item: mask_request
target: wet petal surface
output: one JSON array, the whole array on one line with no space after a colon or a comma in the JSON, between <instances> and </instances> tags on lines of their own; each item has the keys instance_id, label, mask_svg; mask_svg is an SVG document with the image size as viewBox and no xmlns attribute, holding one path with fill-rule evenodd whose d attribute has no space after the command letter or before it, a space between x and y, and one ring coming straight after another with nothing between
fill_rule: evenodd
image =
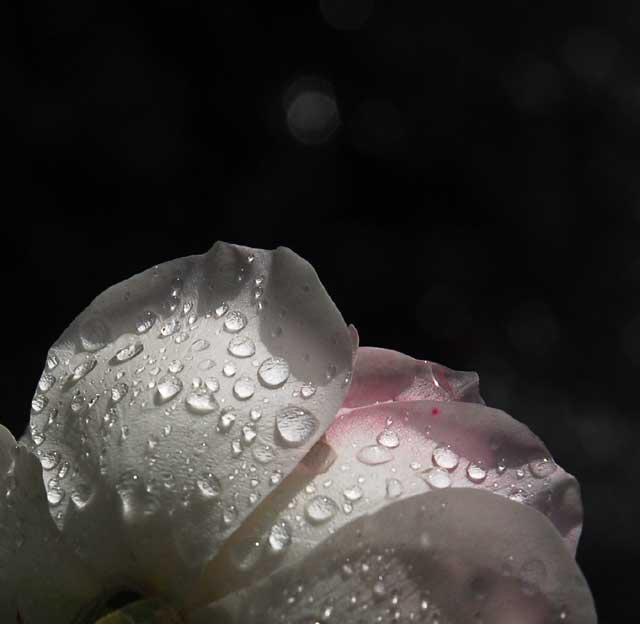
<instances>
[{"instance_id":1,"label":"wet petal surface","mask_svg":"<svg viewBox=\"0 0 640 624\"><path fill-rule=\"evenodd\" d=\"M278 568L304 558L309 550L356 517L374 512L397 501L429 491L456 488L477 488L535 508L547 515L564 537L569 551L574 552L581 526L582 512L578 483L553 462L546 447L528 428L501 411L473 403L448 403L428 401L386 403L341 412L327 432L300 465L230 539L210 570L208 582L223 578L216 586L223 593L251 583ZM273 539L285 531L287 537L281 548L273 548Z\"/></svg>"},{"instance_id":2,"label":"wet petal surface","mask_svg":"<svg viewBox=\"0 0 640 624\"><path fill-rule=\"evenodd\" d=\"M344 408L354 408L389 401L411 401L418 400L459 401L483 403L479 390L479 378L476 372L456 371L439 364L425 360L418 360L396 351L371 347L362 347L358 349L353 375L353 381L344 404Z\"/></svg>"},{"instance_id":3,"label":"wet petal surface","mask_svg":"<svg viewBox=\"0 0 640 624\"><path fill-rule=\"evenodd\" d=\"M18 622L33 624L68 624L89 604L97 599L101 591L100 587L62 539L50 516L38 460L22 446L17 445L11 433L0 425L0 621L9 623Z\"/></svg>"},{"instance_id":4,"label":"wet petal surface","mask_svg":"<svg viewBox=\"0 0 640 624\"><path fill-rule=\"evenodd\" d=\"M192 614L189 624L258 624L302 624L340 622L358 623L423 622L431 624L512 624L595 624L596 616L590 592L573 558L555 529L543 515L533 509L487 492L463 488L421 494L393 504L369 516L363 516L349 523L312 550L305 559L279 571L256 585Z\"/></svg>"},{"instance_id":5,"label":"wet petal surface","mask_svg":"<svg viewBox=\"0 0 640 624\"><path fill-rule=\"evenodd\" d=\"M181 602L194 577L228 537L274 487L271 474L287 475L320 437L342 404L348 385L352 360L352 335L309 264L285 247L271 252L218 243L207 254L177 260L152 268L103 292L70 326L52 348L33 402L29 441L44 467L51 514L78 551L108 582L126 583L140 592L159 592Z\"/></svg>"}]
</instances>

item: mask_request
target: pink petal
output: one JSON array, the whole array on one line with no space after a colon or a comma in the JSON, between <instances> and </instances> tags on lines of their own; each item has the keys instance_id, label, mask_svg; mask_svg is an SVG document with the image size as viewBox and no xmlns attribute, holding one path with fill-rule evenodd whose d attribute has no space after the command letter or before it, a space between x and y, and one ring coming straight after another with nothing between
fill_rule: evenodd
<instances>
[{"instance_id":1,"label":"pink petal","mask_svg":"<svg viewBox=\"0 0 640 624\"><path fill-rule=\"evenodd\" d=\"M393 350L370 347L362 347L357 350L357 355L351 388L342 407L353 408L388 401L414 401L418 400L459 401L483 403L479 393L479 382L477 373L452 370L442 365L424 360L418 360Z\"/></svg>"}]
</instances>

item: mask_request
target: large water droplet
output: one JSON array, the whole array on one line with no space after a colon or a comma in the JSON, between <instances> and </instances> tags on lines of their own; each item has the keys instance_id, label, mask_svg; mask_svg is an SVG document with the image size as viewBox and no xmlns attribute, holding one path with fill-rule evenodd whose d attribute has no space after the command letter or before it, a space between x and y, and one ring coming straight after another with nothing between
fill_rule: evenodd
<instances>
[{"instance_id":1,"label":"large water droplet","mask_svg":"<svg viewBox=\"0 0 640 624\"><path fill-rule=\"evenodd\" d=\"M344 497L351 502L355 502L361 499L363 495L362 489L359 486L355 485L354 486L346 488L343 492Z\"/></svg>"},{"instance_id":2,"label":"large water droplet","mask_svg":"<svg viewBox=\"0 0 640 624\"><path fill-rule=\"evenodd\" d=\"M90 485L84 484L78 484L71 493L71 499L77 509L81 510L85 508L88 504L92 498L93 490Z\"/></svg>"},{"instance_id":3,"label":"large water droplet","mask_svg":"<svg viewBox=\"0 0 640 624\"><path fill-rule=\"evenodd\" d=\"M451 484L451 479L447 470L442 468L433 468L426 471L421 475L428 484L437 489L441 489L449 487Z\"/></svg>"},{"instance_id":4,"label":"large water droplet","mask_svg":"<svg viewBox=\"0 0 640 624\"><path fill-rule=\"evenodd\" d=\"M204 473L196 482L200 492L205 498L214 498L219 496L222 490L222 487L218 479L211 473Z\"/></svg>"},{"instance_id":5,"label":"large water droplet","mask_svg":"<svg viewBox=\"0 0 640 624\"><path fill-rule=\"evenodd\" d=\"M279 441L286 446L295 447L302 445L314 434L318 426L318 422L315 416L310 412L302 408L295 406L287 406L279 411L276 415L276 429L279 437Z\"/></svg>"},{"instance_id":6,"label":"large water droplet","mask_svg":"<svg viewBox=\"0 0 640 624\"><path fill-rule=\"evenodd\" d=\"M31 408L34 413L41 413L48 403L48 399L43 395L39 395L35 394L33 398L31 404Z\"/></svg>"},{"instance_id":7,"label":"large water droplet","mask_svg":"<svg viewBox=\"0 0 640 624\"><path fill-rule=\"evenodd\" d=\"M228 346L228 352L235 357L244 358L250 357L254 355L256 350L254 341L247 336L239 335L230 339Z\"/></svg>"},{"instance_id":8,"label":"large water droplet","mask_svg":"<svg viewBox=\"0 0 640 624\"><path fill-rule=\"evenodd\" d=\"M554 473L557 467L555 463L549 458L545 457L545 458L538 459L529 463L529 468L533 476L537 478L545 478L549 476Z\"/></svg>"},{"instance_id":9,"label":"large water droplet","mask_svg":"<svg viewBox=\"0 0 640 624\"><path fill-rule=\"evenodd\" d=\"M291 529L289 525L286 521L282 521L273 526L270 532L268 542L271 549L274 553L279 553L285 550L291 542Z\"/></svg>"},{"instance_id":10,"label":"large water droplet","mask_svg":"<svg viewBox=\"0 0 640 624\"><path fill-rule=\"evenodd\" d=\"M136 322L136 331L141 334L148 332L152 327L156 321L156 317L154 313L150 311L144 311L138 318Z\"/></svg>"},{"instance_id":11,"label":"large water droplet","mask_svg":"<svg viewBox=\"0 0 640 624\"><path fill-rule=\"evenodd\" d=\"M72 375L71 376L71 381L76 382L84 377L95 368L97 362L94 356L87 355L83 355L78 358L74 358L74 362L71 368Z\"/></svg>"},{"instance_id":12,"label":"large water droplet","mask_svg":"<svg viewBox=\"0 0 640 624\"><path fill-rule=\"evenodd\" d=\"M326 522L335 516L339 509L337 504L330 498L326 496L315 496L306 503L305 508L305 513L309 521L313 524L321 524Z\"/></svg>"},{"instance_id":13,"label":"large water droplet","mask_svg":"<svg viewBox=\"0 0 640 624\"><path fill-rule=\"evenodd\" d=\"M385 429L376 438L378 443L382 446L389 448L395 448L399 446L400 440L398 434L394 431L390 429Z\"/></svg>"},{"instance_id":14,"label":"large water droplet","mask_svg":"<svg viewBox=\"0 0 640 624\"><path fill-rule=\"evenodd\" d=\"M189 393L185 400L185 402L190 411L196 414L201 415L208 414L218 410L219 406L218 402L212 393L205 389L202 388Z\"/></svg>"},{"instance_id":15,"label":"large water droplet","mask_svg":"<svg viewBox=\"0 0 640 624\"><path fill-rule=\"evenodd\" d=\"M385 447L378 445L369 445L371 446L366 446L359 450L356 457L362 463L369 465L375 465L387 463L393 459L392 453Z\"/></svg>"},{"instance_id":16,"label":"large water droplet","mask_svg":"<svg viewBox=\"0 0 640 624\"><path fill-rule=\"evenodd\" d=\"M41 392L47 392L55 385L56 379L53 375L49 373L43 372L38 384L38 387Z\"/></svg>"},{"instance_id":17,"label":"large water droplet","mask_svg":"<svg viewBox=\"0 0 640 624\"><path fill-rule=\"evenodd\" d=\"M232 333L236 333L240 331L246 327L247 323L247 318L242 312L238 311L232 311L226 316L223 324L226 331Z\"/></svg>"},{"instance_id":18,"label":"large water droplet","mask_svg":"<svg viewBox=\"0 0 640 624\"><path fill-rule=\"evenodd\" d=\"M231 412L224 412L220 417L218 424L218 428L221 432L225 433L229 431L233 425L236 419L235 413Z\"/></svg>"},{"instance_id":19,"label":"large water droplet","mask_svg":"<svg viewBox=\"0 0 640 624\"><path fill-rule=\"evenodd\" d=\"M58 452L54 451L50 451L52 452L45 453L40 457L40 461L42 466L45 471L49 471L55 469L58 464L60 460L60 456Z\"/></svg>"},{"instance_id":20,"label":"large water droplet","mask_svg":"<svg viewBox=\"0 0 640 624\"><path fill-rule=\"evenodd\" d=\"M131 360L142 352L144 347L142 343L138 341L134 341L128 345L118 350L110 362L113 365L125 362Z\"/></svg>"},{"instance_id":21,"label":"large water droplet","mask_svg":"<svg viewBox=\"0 0 640 624\"><path fill-rule=\"evenodd\" d=\"M452 470L457 467L459 460L458 456L449 446L437 446L433 452L433 461L435 465L448 470Z\"/></svg>"},{"instance_id":22,"label":"large water droplet","mask_svg":"<svg viewBox=\"0 0 640 624\"><path fill-rule=\"evenodd\" d=\"M82 347L85 351L96 351L101 349L107 345L110 341L110 330L104 321L99 318L94 318L84 323L80 330L80 339Z\"/></svg>"},{"instance_id":23,"label":"large water droplet","mask_svg":"<svg viewBox=\"0 0 640 624\"><path fill-rule=\"evenodd\" d=\"M250 398L254 395L255 390L255 386L252 380L248 377L242 377L236 381L233 387L233 393L236 398L240 400L246 400Z\"/></svg>"},{"instance_id":24,"label":"large water droplet","mask_svg":"<svg viewBox=\"0 0 640 624\"><path fill-rule=\"evenodd\" d=\"M315 394L316 390L316 386L310 382L306 382L308 383L303 384L300 390L300 395L305 399L311 398Z\"/></svg>"},{"instance_id":25,"label":"large water droplet","mask_svg":"<svg viewBox=\"0 0 640 624\"><path fill-rule=\"evenodd\" d=\"M283 385L287 380L289 376L289 367L288 363L284 358L276 357L270 357L261 364L258 370L258 378L263 385L269 388L277 388Z\"/></svg>"},{"instance_id":26,"label":"large water droplet","mask_svg":"<svg viewBox=\"0 0 640 624\"><path fill-rule=\"evenodd\" d=\"M466 469L466 473L469 480L475 483L480 483L484 481L487 475L486 471L480 466L476 464L470 463L469 464Z\"/></svg>"},{"instance_id":27,"label":"large water droplet","mask_svg":"<svg viewBox=\"0 0 640 624\"><path fill-rule=\"evenodd\" d=\"M156 387L156 397L159 403L163 403L172 399L182 390L183 386L182 381L174 375L166 375L159 380Z\"/></svg>"},{"instance_id":28,"label":"large water droplet","mask_svg":"<svg viewBox=\"0 0 640 624\"><path fill-rule=\"evenodd\" d=\"M386 480L386 493L387 497L392 499L398 497L402 495L404 491L401 481L396 478L391 478Z\"/></svg>"}]
</instances>

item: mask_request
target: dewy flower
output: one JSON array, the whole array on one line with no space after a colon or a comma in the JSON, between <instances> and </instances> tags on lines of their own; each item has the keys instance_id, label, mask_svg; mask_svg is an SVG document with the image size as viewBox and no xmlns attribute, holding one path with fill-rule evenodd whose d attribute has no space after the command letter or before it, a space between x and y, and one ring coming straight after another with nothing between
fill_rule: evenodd
<instances>
[{"instance_id":1,"label":"dewy flower","mask_svg":"<svg viewBox=\"0 0 640 624\"><path fill-rule=\"evenodd\" d=\"M555 464L541 440L502 411L486 407L479 395L477 376L381 349L357 348L357 333L347 326L309 264L285 248L271 252L218 243L208 253L159 265L105 291L70 325L50 351L33 400L30 426L20 445L0 426L0 623L83 624L97 622L160 622L264 624L427 622L431 624L595 623L592 596L573 558L580 531L581 507L577 481ZM110 616L124 597L134 602Z\"/></svg>"}]
</instances>

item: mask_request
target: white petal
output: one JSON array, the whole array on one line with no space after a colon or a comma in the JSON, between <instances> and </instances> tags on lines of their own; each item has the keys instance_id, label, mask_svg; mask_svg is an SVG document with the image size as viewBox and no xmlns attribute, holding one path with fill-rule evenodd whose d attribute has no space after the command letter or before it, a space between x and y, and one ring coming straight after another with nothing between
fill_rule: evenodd
<instances>
[{"instance_id":1,"label":"white petal","mask_svg":"<svg viewBox=\"0 0 640 624\"><path fill-rule=\"evenodd\" d=\"M556 466L542 442L526 427L504 412L474 403L412 401L387 403L350 410L342 410L323 438L295 471L230 539L209 572L210 583L220 595L236 589L306 556L308 551L355 517L373 512L398 500L431 490L466 487L482 489L534 507L547 514L565 538L569 548L574 553L582 518L579 488L575 479ZM288 527L290 538L286 547L275 552L270 543L271 530L280 526ZM249 544L251 557L244 554Z\"/></svg>"},{"instance_id":2,"label":"white petal","mask_svg":"<svg viewBox=\"0 0 640 624\"><path fill-rule=\"evenodd\" d=\"M8 624L21 621L27 624L69 624L77 615L98 598L101 590L86 569L63 541L50 516L42 481L41 469L38 460L22 446L18 446L9 431L0 425L0 621Z\"/></svg>"},{"instance_id":3,"label":"white petal","mask_svg":"<svg viewBox=\"0 0 640 624\"><path fill-rule=\"evenodd\" d=\"M405 622L411 621L446 624L512 624L595 624L596 618L592 597L580 571L556 530L544 516L535 510L483 491L461 489L425 493L392 504L370 516L363 516L343 527L328 540L311 551L305 559L272 575L256 585L193 613L188 624L278 624Z\"/></svg>"},{"instance_id":4,"label":"white petal","mask_svg":"<svg viewBox=\"0 0 640 624\"><path fill-rule=\"evenodd\" d=\"M35 395L30 437L44 463L57 452L57 464L47 472L47 482L63 493L52 511L63 531L72 538L78 550L111 583L125 582L140 590L161 592L181 600L199 570L272 488L270 474L287 475L324 431L342 404L352 364L352 338L349 330L309 264L286 248L266 252L218 242L207 254L167 262L106 290L72 323L50 351L45 380Z\"/></svg>"}]
</instances>

